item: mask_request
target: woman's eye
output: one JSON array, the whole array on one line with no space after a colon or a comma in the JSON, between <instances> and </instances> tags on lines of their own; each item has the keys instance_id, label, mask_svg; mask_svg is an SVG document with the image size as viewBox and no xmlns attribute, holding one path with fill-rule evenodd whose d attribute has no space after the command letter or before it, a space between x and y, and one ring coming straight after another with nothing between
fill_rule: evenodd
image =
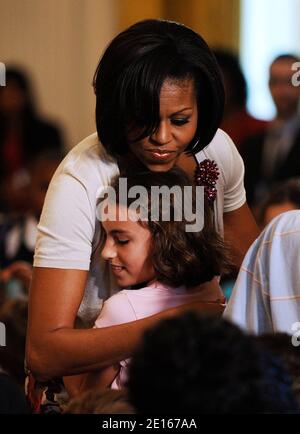
<instances>
[{"instance_id":1,"label":"woman's eye","mask_svg":"<svg viewBox=\"0 0 300 434\"><path fill-rule=\"evenodd\" d=\"M174 125L179 126L185 125L185 124L189 122L189 119L185 118L181 118L183 119L172 119L172 121L171 121Z\"/></svg>"}]
</instances>

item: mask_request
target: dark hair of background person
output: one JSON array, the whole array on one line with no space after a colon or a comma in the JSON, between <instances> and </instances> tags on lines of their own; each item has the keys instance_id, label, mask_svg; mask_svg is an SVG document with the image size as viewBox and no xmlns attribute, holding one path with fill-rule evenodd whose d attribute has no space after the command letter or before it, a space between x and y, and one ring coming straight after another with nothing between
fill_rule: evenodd
<instances>
[{"instance_id":1,"label":"dark hair of background person","mask_svg":"<svg viewBox=\"0 0 300 434\"><path fill-rule=\"evenodd\" d=\"M214 49L213 52L219 65L221 69L224 80L230 80L230 95L225 94L225 106L227 102L239 108L243 108L246 106L247 96L247 86L245 78L240 66L238 57L234 54L226 50L218 49ZM229 98L229 101L226 100Z\"/></svg>"},{"instance_id":2,"label":"dark hair of background person","mask_svg":"<svg viewBox=\"0 0 300 434\"><path fill-rule=\"evenodd\" d=\"M30 413L28 405L27 406L25 395L15 381L6 374L0 373L0 414L13 414L17 415Z\"/></svg>"},{"instance_id":3,"label":"dark hair of background person","mask_svg":"<svg viewBox=\"0 0 300 434\"><path fill-rule=\"evenodd\" d=\"M292 345L292 339L291 335L284 333L277 332L279 333L274 333L259 335L253 337L254 341L264 350L268 350L275 356L279 357L284 365L286 369L292 377L293 383L292 387L300 406L300 347Z\"/></svg>"},{"instance_id":4,"label":"dark hair of background person","mask_svg":"<svg viewBox=\"0 0 300 434\"><path fill-rule=\"evenodd\" d=\"M17 170L24 167L33 158L40 153L49 149L53 149L64 152L64 146L63 137L60 128L55 124L45 119L38 111L36 105L32 90L32 85L29 75L22 69L8 66L6 70L6 87L0 87L0 176L11 176L13 170ZM13 151L19 153L13 157L11 154L12 150L9 150L13 145L18 147ZM17 159L10 168L9 164L12 164L8 158L12 158ZM13 144L9 143L13 140Z\"/></svg>"},{"instance_id":5,"label":"dark hair of background person","mask_svg":"<svg viewBox=\"0 0 300 434\"><path fill-rule=\"evenodd\" d=\"M95 73L93 83L96 96L96 122L99 139L110 154L118 157L128 152L128 133L135 134L133 141L149 136L157 129L159 122L159 100L161 87L166 79L173 79L179 81L186 79L194 79L197 96L198 110L198 127L194 138L188 146L187 151L198 152L210 143L218 128L222 118L224 103L224 89L220 71L212 52L202 37L184 25L169 21L149 19L136 23L115 37L109 45L99 63Z\"/></svg>"},{"instance_id":6,"label":"dark hair of background person","mask_svg":"<svg viewBox=\"0 0 300 434\"><path fill-rule=\"evenodd\" d=\"M27 74L25 71L17 67L12 66L6 69L6 84L11 81L18 87L22 94L23 99L22 110L24 116L28 117L35 117L37 114L36 104L31 83ZM6 114L0 110L0 113L3 117Z\"/></svg>"},{"instance_id":7,"label":"dark hair of background person","mask_svg":"<svg viewBox=\"0 0 300 434\"><path fill-rule=\"evenodd\" d=\"M300 178L292 178L278 185L272 190L267 198L261 205L258 212L258 222L263 225L264 223L266 212L269 207L273 205L277 205L289 202L295 206L295 208L300 208Z\"/></svg>"},{"instance_id":8,"label":"dark hair of background person","mask_svg":"<svg viewBox=\"0 0 300 434\"><path fill-rule=\"evenodd\" d=\"M157 280L165 284L175 287L183 285L190 287L209 281L214 277L229 269L231 264L228 255L228 251L223 241L214 228L213 215L209 205L205 203L204 208L200 210L204 219L204 226L201 231L191 232L186 232L186 225L193 223L186 220L184 212L184 186L189 186L192 190L192 200L190 204L195 214L195 186L191 188L189 180L183 171L178 168L174 168L167 172L156 172L146 171L132 175L121 173L121 177L127 176L127 204L128 208L136 199L128 197L129 189L135 186L142 186L146 189L148 201L147 206L147 222L139 221L141 225L150 230L151 234L151 257ZM151 193L154 186L160 187L165 186L169 188L180 187L181 195L180 200L170 193L170 222L161 217L164 209L164 203L161 195L158 204L151 203ZM117 203L119 205L119 177L112 180L111 185L115 190ZM158 205L159 221L151 220L151 210ZM181 221L175 221L175 213L179 206L181 207L182 217ZM102 244L105 240L105 230L103 233Z\"/></svg>"},{"instance_id":9,"label":"dark hair of background person","mask_svg":"<svg viewBox=\"0 0 300 434\"><path fill-rule=\"evenodd\" d=\"M252 339L235 326L225 320L213 317L201 317L195 313L190 312L181 316L163 321L158 325L145 333L143 341L133 357L129 370L128 384L130 401L140 414L219 414L242 413L281 413L298 412L298 407L291 389L292 382L290 377L278 360L267 353L261 351Z\"/></svg>"},{"instance_id":10,"label":"dark hair of background person","mask_svg":"<svg viewBox=\"0 0 300 434\"><path fill-rule=\"evenodd\" d=\"M271 64L271 65L278 61L284 60L296 62L299 62L300 59L299 56L296 55L291 53L283 53L274 58Z\"/></svg>"}]
</instances>

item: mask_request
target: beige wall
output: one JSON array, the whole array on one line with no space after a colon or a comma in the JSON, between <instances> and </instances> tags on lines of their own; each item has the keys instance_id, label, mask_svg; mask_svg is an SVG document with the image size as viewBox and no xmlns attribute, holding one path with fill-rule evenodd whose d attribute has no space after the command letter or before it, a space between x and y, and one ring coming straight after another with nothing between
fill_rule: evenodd
<instances>
[{"instance_id":1,"label":"beige wall","mask_svg":"<svg viewBox=\"0 0 300 434\"><path fill-rule=\"evenodd\" d=\"M166 18L181 22L192 28L203 36L210 46L215 47L219 47L232 49L238 52L239 44L239 29L240 7L240 0L164 0Z\"/></svg>"},{"instance_id":2,"label":"beige wall","mask_svg":"<svg viewBox=\"0 0 300 434\"><path fill-rule=\"evenodd\" d=\"M165 18L164 13L164 0L118 0L117 19L118 32L126 28L136 22L143 19L152 18Z\"/></svg>"},{"instance_id":3,"label":"beige wall","mask_svg":"<svg viewBox=\"0 0 300 434\"><path fill-rule=\"evenodd\" d=\"M239 45L239 26L240 0L140 0L118 0L117 19L118 30L124 29L136 21L147 18L160 18L169 19L183 23L191 27L202 35L211 46L218 47L231 48L238 51Z\"/></svg>"},{"instance_id":4,"label":"beige wall","mask_svg":"<svg viewBox=\"0 0 300 434\"><path fill-rule=\"evenodd\" d=\"M105 46L116 32L116 0L0 0L0 61L7 64L12 63L25 67L32 75L37 93L39 105L44 114L58 121L66 128L67 136L67 143L69 147L95 130L94 115L94 97L91 84L94 71L101 53Z\"/></svg>"},{"instance_id":5,"label":"beige wall","mask_svg":"<svg viewBox=\"0 0 300 434\"><path fill-rule=\"evenodd\" d=\"M238 0L0 0L0 62L17 64L24 67L31 73L37 92L39 106L44 114L59 122L65 127L68 147L72 146L88 134L95 131L94 112L95 100L91 85L93 74L101 53L106 45L116 33L139 20L147 18L169 18L183 22L203 34L209 42L218 45L236 44L237 39L236 21Z\"/></svg>"}]
</instances>

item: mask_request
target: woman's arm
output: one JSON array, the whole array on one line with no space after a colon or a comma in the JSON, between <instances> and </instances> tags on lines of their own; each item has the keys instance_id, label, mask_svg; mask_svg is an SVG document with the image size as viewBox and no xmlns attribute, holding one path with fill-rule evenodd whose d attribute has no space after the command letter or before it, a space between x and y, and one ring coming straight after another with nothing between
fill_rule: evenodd
<instances>
[{"instance_id":1,"label":"woman's arm","mask_svg":"<svg viewBox=\"0 0 300 434\"><path fill-rule=\"evenodd\" d=\"M202 312L221 315L223 310L222 306L198 302L171 309L144 319L111 327L106 327L99 329L74 329L75 318L83 295L88 271L44 268L34 268L29 300L29 316L26 351L28 367L39 380L44 381L52 378L98 370L116 363L131 356L141 339L145 330L153 326L161 319L176 315L192 309Z\"/></svg>"},{"instance_id":2,"label":"woman's arm","mask_svg":"<svg viewBox=\"0 0 300 434\"><path fill-rule=\"evenodd\" d=\"M83 295L88 272L79 270L73 270L34 268L29 300L29 317L27 343L27 360L29 367L41 380L66 375L70 375L97 369L113 364L129 356L136 346L145 328L149 327L157 321L149 319L138 322L100 329L74 329L75 318Z\"/></svg>"},{"instance_id":3,"label":"woman's arm","mask_svg":"<svg viewBox=\"0 0 300 434\"><path fill-rule=\"evenodd\" d=\"M234 264L239 268L241 266L243 259L251 244L258 236L260 231L247 204L244 204L243 206L236 210L224 213L224 238L230 247Z\"/></svg>"},{"instance_id":4,"label":"woman's arm","mask_svg":"<svg viewBox=\"0 0 300 434\"><path fill-rule=\"evenodd\" d=\"M65 387L71 399L72 398L86 391L90 390L94 390L105 389L109 388L118 373L120 369L120 364L115 364L115 365L104 368L101 370L73 376L68 376L63 378Z\"/></svg>"}]
</instances>

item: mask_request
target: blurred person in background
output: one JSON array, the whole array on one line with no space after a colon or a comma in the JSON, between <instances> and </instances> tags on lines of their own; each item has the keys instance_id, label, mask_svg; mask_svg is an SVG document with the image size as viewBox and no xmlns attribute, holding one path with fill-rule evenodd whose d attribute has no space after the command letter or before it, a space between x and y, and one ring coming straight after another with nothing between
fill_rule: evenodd
<instances>
[{"instance_id":1,"label":"blurred person in background","mask_svg":"<svg viewBox=\"0 0 300 434\"><path fill-rule=\"evenodd\" d=\"M286 211L300 209L300 178L293 178L286 181L282 184L271 190L270 194L266 200L258 210L258 221L262 229L274 218L278 215Z\"/></svg>"},{"instance_id":2,"label":"blurred person in background","mask_svg":"<svg viewBox=\"0 0 300 434\"><path fill-rule=\"evenodd\" d=\"M39 154L50 149L63 152L64 148L62 134L58 126L41 117L38 112L35 104L29 79L25 73L20 69L8 67L6 71L6 86L0 87L0 210L5 211L18 211L26 209L27 204L23 199L23 187L27 181L27 174L25 170L26 166Z\"/></svg>"},{"instance_id":3,"label":"blurred person in background","mask_svg":"<svg viewBox=\"0 0 300 434\"><path fill-rule=\"evenodd\" d=\"M245 144L241 152L245 166L245 185L248 202L253 208L261 203L272 188L278 183L293 177L300 176L300 117L299 112L300 86L293 86L292 79L293 74L292 65L300 60L297 56L290 54L284 54L275 58L270 67L269 84L270 92L276 108L276 115L270 124L266 132L251 138Z\"/></svg>"},{"instance_id":4,"label":"blurred person in background","mask_svg":"<svg viewBox=\"0 0 300 434\"><path fill-rule=\"evenodd\" d=\"M128 387L130 402L136 409L138 414L218 414L285 413L298 412L298 405L292 389L292 379L281 362L270 354L261 350L253 339L228 321L220 318L199 315L189 312L181 316L165 320L146 332L140 346L134 355L129 371Z\"/></svg>"},{"instance_id":5,"label":"blurred person in background","mask_svg":"<svg viewBox=\"0 0 300 434\"><path fill-rule=\"evenodd\" d=\"M300 346L293 345L290 334L284 333L278 333L272 333L264 334L257 336L253 336L254 341L264 350L268 351L280 359L289 373L292 379L292 387L295 397L300 405Z\"/></svg>"},{"instance_id":6,"label":"blurred person in background","mask_svg":"<svg viewBox=\"0 0 300 434\"><path fill-rule=\"evenodd\" d=\"M291 335L295 332L294 326L299 324L300 312L300 271L299 267L300 259L300 210L292 210L283 213L274 218L250 247L245 257L239 272L236 283L224 312L224 317L232 321L248 332L259 334L279 332L287 333Z\"/></svg>"},{"instance_id":7,"label":"blurred person in background","mask_svg":"<svg viewBox=\"0 0 300 434\"><path fill-rule=\"evenodd\" d=\"M24 200L26 200L28 209L27 213L14 214L5 216L0 224L0 277L1 289L7 297L12 298L27 295L31 277L33 258L37 235L37 225L39 220L48 186L54 173L62 158L62 155L58 151L48 150L34 158L28 168L28 172L30 181L24 193Z\"/></svg>"},{"instance_id":8,"label":"blurred person in background","mask_svg":"<svg viewBox=\"0 0 300 434\"><path fill-rule=\"evenodd\" d=\"M249 114L246 107L247 97L247 85L245 77L240 66L238 56L228 50L220 49L215 49L214 53L223 75L225 90L225 106L223 118L221 125L222 129L227 132L234 142L239 151L242 147L245 140L254 135L264 132L268 124L267 122L256 118Z\"/></svg>"}]
</instances>

